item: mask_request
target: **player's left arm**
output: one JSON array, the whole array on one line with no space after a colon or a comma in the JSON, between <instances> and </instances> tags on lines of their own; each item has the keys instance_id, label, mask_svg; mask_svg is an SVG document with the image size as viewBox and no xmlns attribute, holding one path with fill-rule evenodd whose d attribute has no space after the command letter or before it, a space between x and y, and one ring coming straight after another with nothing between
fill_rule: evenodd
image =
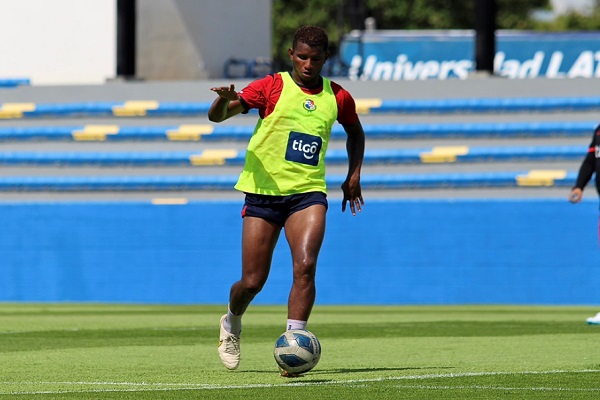
<instances>
[{"instance_id":1,"label":"player's left arm","mask_svg":"<svg viewBox=\"0 0 600 400\"><path fill-rule=\"evenodd\" d=\"M349 161L349 167L346 179L341 187L343 192L342 213L346 208L346 204L348 201L352 215L356 215L356 211L361 212L364 204L361 190L360 175L364 156L365 142L365 134L359 119L353 124L342 125L347 135L346 147Z\"/></svg>"},{"instance_id":2,"label":"player's left arm","mask_svg":"<svg viewBox=\"0 0 600 400\"><path fill-rule=\"evenodd\" d=\"M357 212L361 212L364 204L361 191L360 176L364 156L365 142L365 134L356 111L356 105L354 99L349 93L336 83L332 82L332 88L335 94L338 108L338 116L337 120L343 127L347 135L346 147L348 155L349 163L348 173L346 179L341 187L343 192L342 212L344 213L348 202L353 216Z\"/></svg>"}]
</instances>

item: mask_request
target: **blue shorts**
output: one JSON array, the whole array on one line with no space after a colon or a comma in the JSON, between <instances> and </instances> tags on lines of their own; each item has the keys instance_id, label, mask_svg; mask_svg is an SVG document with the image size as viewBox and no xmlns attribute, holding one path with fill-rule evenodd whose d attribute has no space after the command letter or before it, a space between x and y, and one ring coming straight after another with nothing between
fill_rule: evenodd
<instances>
[{"instance_id":1,"label":"blue shorts","mask_svg":"<svg viewBox=\"0 0 600 400\"><path fill-rule=\"evenodd\" d=\"M310 193L297 194L286 196L275 196L246 193L245 202L241 214L242 218L248 216L261 218L283 227L288 217L294 213L307 208L312 205L321 204L327 211L328 205L326 194L321 192L308 192Z\"/></svg>"}]
</instances>

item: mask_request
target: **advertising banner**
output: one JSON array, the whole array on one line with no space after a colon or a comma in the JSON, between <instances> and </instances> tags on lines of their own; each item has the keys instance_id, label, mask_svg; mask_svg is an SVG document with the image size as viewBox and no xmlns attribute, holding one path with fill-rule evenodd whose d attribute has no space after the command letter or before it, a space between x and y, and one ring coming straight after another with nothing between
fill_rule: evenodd
<instances>
[{"instance_id":1,"label":"advertising banner","mask_svg":"<svg viewBox=\"0 0 600 400\"><path fill-rule=\"evenodd\" d=\"M453 30L449 31L377 31L372 33L354 32L345 37L340 48L340 60L347 70L347 76L353 80L414 80L437 79L466 79L475 69L475 32L468 30ZM496 32L496 52L494 62L494 74L513 79L538 78L600 78L600 32L586 33L573 32L545 33L501 30Z\"/></svg>"}]
</instances>

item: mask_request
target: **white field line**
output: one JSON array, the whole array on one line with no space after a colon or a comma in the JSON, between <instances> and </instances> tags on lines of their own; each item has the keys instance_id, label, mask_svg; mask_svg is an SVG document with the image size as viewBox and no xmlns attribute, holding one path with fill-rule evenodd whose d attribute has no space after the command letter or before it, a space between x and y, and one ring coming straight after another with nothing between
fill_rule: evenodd
<instances>
[{"instance_id":1,"label":"white field line","mask_svg":"<svg viewBox=\"0 0 600 400\"><path fill-rule=\"evenodd\" d=\"M544 392L548 391L563 392L600 392L600 388L577 388L573 389L569 388L551 387L510 387L473 385L471 386L443 386L421 385L396 385L396 387L401 388L427 389L432 390L448 390L465 389L486 390L519 391L540 391Z\"/></svg>"},{"instance_id":2,"label":"white field line","mask_svg":"<svg viewBox=\"0 0 600 400\"><path fill-rule=\"evenodd\" d=\"M414 375L361 379L338 380L311 382L293 382L277 384L261 384L227 385L196 383L160 383L138 382L88 382L84 381L62 382L35 381L21 382L0 382L0 385L23 386L29 385L76 386L97 386L98 388L71 390L12 391L0 391L0 394L25 395L71 393L125 392L146 391L213 390L271 388L275 387L306 386L357 385L366 383L409 380L421 380L447 378L522 375L543 375L573 373L600 373L600 370L592 369L570 371L566 370L507 372L469 372L459 373ZM398 387L451 390L452 389L482 389L505 390L550 391L575 392L580 391L589 392L600 392L600 388L586 389L580 389L541 387L514 388L476 385L470 386L441 386L419 385L407 385L397 384ZM107 389L106 386L114 386Z\"/></svg>"}]
</instances>

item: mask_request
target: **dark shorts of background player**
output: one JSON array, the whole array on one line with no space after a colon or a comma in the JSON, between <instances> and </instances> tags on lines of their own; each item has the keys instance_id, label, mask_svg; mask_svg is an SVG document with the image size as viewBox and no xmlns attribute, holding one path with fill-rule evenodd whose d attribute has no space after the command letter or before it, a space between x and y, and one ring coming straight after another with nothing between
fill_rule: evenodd
<instances>
[{"instance_id":1,"label":"dark shorts of background player","mask_svg":"<svg viewBox=\"0 0 600 400\"><path fill-rule=\"evenodd\" d=\"M286 196L275 196L246 193L245 202L241 214L242 218L248 216L261 218L273 223L281 227L285 225L286 220L294 213L303 210L313 205L322 204L327 210L328 204L326 194L321 192L308 192L310 193L297 194Z\"/></svg>"}]
</instances>

